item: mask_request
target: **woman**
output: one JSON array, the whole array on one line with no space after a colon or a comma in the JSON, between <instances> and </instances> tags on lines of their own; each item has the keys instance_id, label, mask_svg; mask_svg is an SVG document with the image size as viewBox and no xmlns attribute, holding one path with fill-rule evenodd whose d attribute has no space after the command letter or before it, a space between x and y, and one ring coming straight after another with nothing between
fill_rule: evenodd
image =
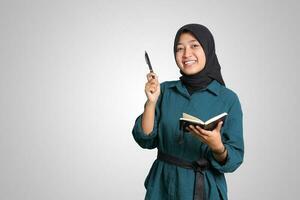
<instances>
[{"instance_id":1,"label":"woman","mask_svg":"<svg viewBox=\"0 0 300 200\"><path fill-rule=\"evenodd\" d=\"M160 85L156 74L150 72L147 76L147 82L145 86L145 91L147 98L143 114L138 117L132 132L135 140L143 148L151 149L158 148L158 155L145 181L146 193L145 199L158 200L177 199L182 200L203 199L210 200L227 199L227 187L224 173L235 171L242 164L244 152L242 120L242 112L238 96L231 90L226 87L220 71L220 66L215 51L214 40L212 34L205 26L198 24L189 24L180 28L175 36L174 47L175 59L182 75L179 80L165 82ZM220 121L214 130L208 131L196 126L189 125L184 132L180 131L179 119L184 112L205 120L224 112L229 113L223 125Z\"/></svg>"}]
</instances>

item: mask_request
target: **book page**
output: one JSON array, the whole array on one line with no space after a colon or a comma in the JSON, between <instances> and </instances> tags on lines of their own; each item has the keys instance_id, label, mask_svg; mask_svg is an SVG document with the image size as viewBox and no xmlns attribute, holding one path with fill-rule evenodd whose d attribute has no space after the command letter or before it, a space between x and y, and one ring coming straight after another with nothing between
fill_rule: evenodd
<instances>
[{"instance_id":1,"label":"book page","mask_svg":"<svg viewBox=\"0 0 300 200\"><path fill-rule=\"evenodd\" d=\"M199 123L203 124L205 123L201 120L193 116L186 113L183 113L182 115L183 117L181 118L189 120L196 122L201 122Z\"/></svg>"},{"instance_id":2,"label":"book page","mask_svg":"<svg viewBox=\"0 0 300 200\"><path fill-rule=\"evenodd\" d=\"M221 118L222 118L222 117L227 115L227 113L224 113L220 114L206 121L205 124L208 124Z\"/></svg>"}]
</instances>

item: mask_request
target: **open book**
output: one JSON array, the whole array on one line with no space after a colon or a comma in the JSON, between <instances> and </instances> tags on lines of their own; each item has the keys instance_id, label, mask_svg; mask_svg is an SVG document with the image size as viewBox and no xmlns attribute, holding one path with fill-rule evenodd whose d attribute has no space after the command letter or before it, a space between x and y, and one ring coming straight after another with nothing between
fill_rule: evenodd
<instances>
[{"instance_id":1,"label":"open book","mask_svg":"<svg viewBox=\"0 0 300 200\"><path fill-rule=\"evenodd\" d=\"M212 131L212 130L216 128L218 123L221 121L223 121L224 124L225 119L227 115L228 114L224 112L216 116L211 118L208 120L204 122L200 119L197 118L191 115L184 113L183 114L179 121L180 121L180 129L182 130L186 130L186 127L190 125L197 125L206 130Z\"/></svg>"}]
</instances>

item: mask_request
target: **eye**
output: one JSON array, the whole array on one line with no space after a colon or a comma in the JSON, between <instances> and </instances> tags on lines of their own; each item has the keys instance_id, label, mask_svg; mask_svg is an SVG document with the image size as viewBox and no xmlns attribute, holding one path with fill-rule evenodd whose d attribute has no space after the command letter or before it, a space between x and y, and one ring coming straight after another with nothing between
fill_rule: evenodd
<instances>
[{"instance_id":1,"label":"eye","mask_svg":"<svg viewBox=\"0 0 300 200\"><path fill-rule=\"evenodd\" d=\"M176 52L180 52L184 50L184 48L182 47L177 47L176 50Z\"/></svg>"},{"instance_id":2,"label":"eye","mask_svg":"<svg viewBox=\"0 0 300 200\"><path fill-rule=\"evenodd\" d=\"M192 48L197 48L201 45L197 44L192 44L192 46L191 44Z\"/></svg>"}]
</instances>

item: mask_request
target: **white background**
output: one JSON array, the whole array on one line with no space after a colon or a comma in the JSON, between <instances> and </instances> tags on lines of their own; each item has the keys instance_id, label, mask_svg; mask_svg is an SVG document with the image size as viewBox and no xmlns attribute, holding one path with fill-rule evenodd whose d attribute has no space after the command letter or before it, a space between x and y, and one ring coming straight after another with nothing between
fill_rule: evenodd
<instances>
[{"instance_id":1,"label":"white background","mask_svg":"<svg viewBox=\"0 0 300 200\"><path fill-rule=\"evenodd\" d=\"M297 199L298 191L300 161L299 156L299 91L297 79L299 74L299 31L300 7L298 1L199 1L111 1L98 1L94 0L80 1L62 0L58 1L10 0L1 0L0 7L0 200L50 200L143 199L145 193L143 182L155 158L156 152L142 149L136 144L131 134L135 119L143 110L143 105L146 98L143 92L146 74L148 70L144 58L144 50L148 51L153 67L161 82L177 79L180 75L173 56L173 42L176 31L183 25L189 23L200 23L208 27L214 35L217 53L226 85L238 94L243 108L244 118L245 158L243 165L235 172L227 175L229 199L238 200L269 199Z\"/></svg>"}]
</instances>

